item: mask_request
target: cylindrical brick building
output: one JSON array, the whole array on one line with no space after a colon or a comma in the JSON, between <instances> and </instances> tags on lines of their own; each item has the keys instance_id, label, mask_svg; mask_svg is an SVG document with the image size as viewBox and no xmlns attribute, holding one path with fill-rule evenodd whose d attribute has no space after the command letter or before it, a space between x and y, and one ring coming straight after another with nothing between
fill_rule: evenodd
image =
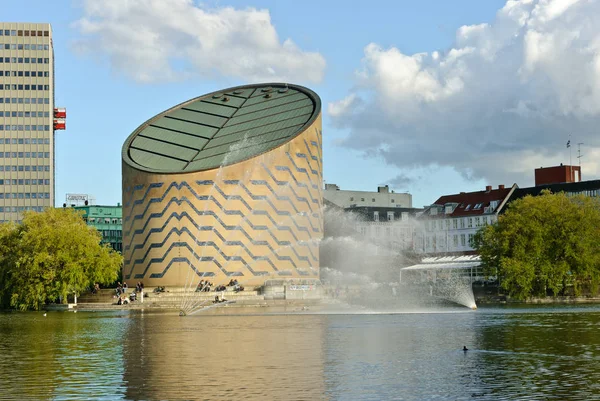
<instances>
[{"instance_id":1,"label":"cylindrical brick building","mask_svg":"<svg viewBox=\"0 0 600 401\"><path fill-rule=\"evenodd\" d=\"M260 285L270 278L319 278L319 243L323 230L322 207L322 166L321 103L317 93L300 86L274 83L236 87L199 97L180 104L150 119L133 132L124 143L122 157L124 279L130 285L142 280L146 286L184 287L205 277L215 284L227 283L234 277L243 285Z\"/></svg>"}]
</instances>

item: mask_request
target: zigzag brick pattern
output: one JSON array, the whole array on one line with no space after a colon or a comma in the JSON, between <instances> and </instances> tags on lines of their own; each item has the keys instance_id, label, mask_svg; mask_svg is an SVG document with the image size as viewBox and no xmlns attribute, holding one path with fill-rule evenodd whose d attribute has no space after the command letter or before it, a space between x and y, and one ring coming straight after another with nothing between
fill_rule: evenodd
<instances>
[{"instance_id":1,"label":"zigzag brick pattern","mask_svg":"<svg viewBox=\"0 0 600 401\"><path fill-rule=\"evenodd\" d=\"M124 257L123 276L126 281L135 282L142 279L147 286L186 286L193 278L207 277L215 284L228 282L233 276L246 285L259 285L269 278L319 278L319 242L323 234L322 197L322 139L320 105L315 117L287 140L260 154L225 166L196 171L165 172L136 168L135 163L123 160L123 235Z\"/></svg>"}]
</instances>

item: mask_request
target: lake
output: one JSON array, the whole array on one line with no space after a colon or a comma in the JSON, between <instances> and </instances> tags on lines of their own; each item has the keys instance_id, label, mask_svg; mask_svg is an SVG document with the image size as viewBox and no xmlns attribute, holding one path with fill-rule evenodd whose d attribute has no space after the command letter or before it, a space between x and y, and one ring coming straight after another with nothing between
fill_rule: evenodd
<instances>
[{"instance_id":1,"label":"lake","mask_svg":"<svg viewBox=\"0 0 600 401\"><path fill-rule=\"evenodd\" d=\"M235 315L235 308L206 315L178 316L177 312L121 311L99 312L49 312L45 318L41 312L0 314L0 399L136 399L385 400L535 399L578 400L600 399L600 305L570 306L487 307L475 310L448 307L425 313L361 314L314 314L293 310L283 313L265 313L265 309L237 309L245 315ZM463 344L471 350L463 353Z\"/></svg>"}]
</instances>

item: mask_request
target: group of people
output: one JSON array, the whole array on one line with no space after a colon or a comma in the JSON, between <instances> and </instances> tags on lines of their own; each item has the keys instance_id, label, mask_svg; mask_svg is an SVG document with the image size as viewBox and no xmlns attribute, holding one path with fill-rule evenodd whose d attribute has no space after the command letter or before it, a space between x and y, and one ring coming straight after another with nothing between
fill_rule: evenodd
<instances>
[{"instance_id":1,"label":"group of people","mask_svg":"<svg viewBox=\"0 0 600 401\"><path fill-rule=\"evenodd\" d=\"M116 290L117 301L117 305L123 305L133 301L137 300L137 294L140 293L143 297L144 283L140 281L136 283L136 289L132 293L127 296L127 291L128 287L126 282L120 283L118 281Z\"/></svg>"},{"instance_id":2,"label":"group of people","mask_svg":"<svg viewBox=\"0 0 600 401\"><path fill-rule=\"evenodd\" d=\"M231 279L228 285L226 286L231 287L233 287L234 292L244 291L244 287L241 285L239 283L237 279Z\"/></svg>"},{"instance_id":3,"label":"group of people","mask_svg":"<svg viewBox=\"0 0 600 401\"><path fill-rule=\"evenodd\" d=\"M213 284L207 280L201 280L198 284L196 290L196 292L210 292L211 288Z\"/></svg>"},{"instance_id":4,"label":"group of people","mask_svg":"<svg viewBox=\"0 0 600 401\"><path fill-rule=\"evenodd\" d=\"M221 284L215 287L214 288L214 292L222 292L227 291L227 287L232 287L234 292L244 291L244 287L240 285L237 279L231 279L227 285ZM197 284L196 292L209 292L213 289L213 285L210 281L206 280L202 280Z\"/></svg>"},{"instance_id":5,"label":"group of people","mask_svg":"<svg viewBox=\"0 0 600 401\"><path fill-rule=\"evenodd\" d=\"M116 294L118 298L119 297L122 295L126 294L128 287L126 282L123 282L122 284L119 282L117 282Z\"/></svg>"}]
</instances>

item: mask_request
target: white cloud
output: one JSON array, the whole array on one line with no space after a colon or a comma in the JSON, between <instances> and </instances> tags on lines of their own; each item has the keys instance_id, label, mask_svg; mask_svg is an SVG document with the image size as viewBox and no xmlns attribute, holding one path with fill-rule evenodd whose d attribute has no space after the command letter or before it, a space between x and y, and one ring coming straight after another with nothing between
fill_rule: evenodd
<instances>
[{"instance_id":1,"label":"white cloud","mask_svg":"<svg viewBox=\"0 0 600 401\"><path fill-rule=\"evenodd\" d=\"M573 143L585 142L584 153L591 155L600 153L600 136L596 132L600 122L600 25L596 23L600 12L600 2L593 0L509 0L491 23L459 27L454 45L450 50L408 55L393 47L385 49L373 42L365 47L361 66L356 73L356 88L343 99L329 105L329 111L335 124L349 129L350 134L341 144L362 151L367 155L384 158L387 163L402 168L437 166L452 166L465 177L476 179L484 178L491 182L532 184L533 168L569 162L569 154L565 146L569 133ZM599 161L584 158L584 178L600 172Z\"/></svg>"},{"instance_id":2,"label":"white cloud","mask_svg":"<svg viewBox=\"0 0 600 401\"><path fill-rule=\"evenodd\" d=\"M237 78L253 82L262 81L281 81L320 82L324 76L325 60L319 53L303 51L290 39L281 41L273 24L268 10L223 8L210 8L195 4L193 0L83 0L83 16L74 24L83 36L73 45L76 51L107 58L112 68L140 82L148 82L184 79L198 74L205 77L224 76Z\"/></svg>"},{"instance_id":3,"label":"white cloud","mask_svg":"<svg viewBox=\"0 0 600 401\"><path fill-rule=\"evenodd\" d=\"M348 109L356 106L357 97L355 94L351 94L346 97L336 102L331 102L333 103L328 104L328 113L333 117L337 117L346 113Z\"/></svg>"}]
</instances>

